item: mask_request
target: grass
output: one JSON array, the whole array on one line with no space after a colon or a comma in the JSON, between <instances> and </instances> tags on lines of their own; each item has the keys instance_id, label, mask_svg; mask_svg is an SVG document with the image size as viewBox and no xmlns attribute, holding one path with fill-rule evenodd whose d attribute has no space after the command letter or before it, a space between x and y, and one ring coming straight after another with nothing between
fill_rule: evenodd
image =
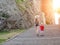
<instances>
[{"instance_id":1,"label":"grass","mask_svg":"<svg viewBox=\"0 0 60 45\"><path fill-rule=\"evenodd\" d=\"M6 39L0 39L0 43L4 42Z\"/></svg>"},{"instance_id":2,"label":"grass","mask_svg":"<svg viewBox=\"0 0 60 45\"><path fill-rule=\"evenodd\" d=\"M15 29L10 30L12 31L8 31L0 32L0 43L4 42L8 39L12 38L13 36L17 35L25 30Z\"/></svg>"}]
</instances>

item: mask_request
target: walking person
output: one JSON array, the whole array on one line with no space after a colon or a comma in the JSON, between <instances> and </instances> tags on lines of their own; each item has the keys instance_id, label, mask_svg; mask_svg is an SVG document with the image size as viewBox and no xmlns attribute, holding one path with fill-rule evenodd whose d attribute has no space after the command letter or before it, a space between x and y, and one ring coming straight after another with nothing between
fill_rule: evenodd
<instances>
[{"instance_id":1,"label":"walking person","mask_svg":"<svg viewBox=\"0 0 60 45\"><path fill-rule=\"evenodd\" d=\"M34 20L35 24L36 32L37 36L39 36L39 15L36 15Z\"/></svg>"},{"instance_id":2,"label":"walking person","mask_svg":"<svg viewBox=\"0 0 60 45\"><path fill-rule=\"evenodd\" d=\"M44 24L42 22L39 27L40 27L40 35L43 36L44 36Z\"/></svg>"},{"instance_id":3,"label":"walking person","mask_svg":"<svg viewBox=\"0 0 60 45\"><path fill-rule=\"evenodd\" d=\"M41 12L40 23L40 27L39 25L40 29L40 35L43 36L44 36L45 28L45 26L44 26L46 23L45 17L45 13L43 12Z\"/></svg>"}]
</instances>

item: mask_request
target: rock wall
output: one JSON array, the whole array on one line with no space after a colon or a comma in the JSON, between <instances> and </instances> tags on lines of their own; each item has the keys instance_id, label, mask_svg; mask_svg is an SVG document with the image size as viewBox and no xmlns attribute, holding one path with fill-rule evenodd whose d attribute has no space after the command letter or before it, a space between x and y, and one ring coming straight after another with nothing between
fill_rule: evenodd
<instances>
[{"instance_id":1,"label":"rock wall","mask_svg":"<svg viewBox=\"0 0 60 45\"><path fill-rule=\"evenodd\" d=\"M24 2L26 5L24 5L23 3L21 3L22 6L25 6L27 8L22 10L20 9L21 7L18 6L18 3L16 3L16 0L0 0L0 11L2 11L8 13L11 16L7 19L7 26L8 28L28 28L31 27L33 25L33 11L32 11L33 8L32 8L32 6L29 7L29 4L25 3L29 1ZM31 12L29 10L31 10ZM22 7L22 8L24 8ZM29 0L30 1L30 0ZM30 3L30 2L29 2ZM28 5L28 6L27 5ZM31 8L32 8L32 9Z\"/></svg>"}]
</instances>

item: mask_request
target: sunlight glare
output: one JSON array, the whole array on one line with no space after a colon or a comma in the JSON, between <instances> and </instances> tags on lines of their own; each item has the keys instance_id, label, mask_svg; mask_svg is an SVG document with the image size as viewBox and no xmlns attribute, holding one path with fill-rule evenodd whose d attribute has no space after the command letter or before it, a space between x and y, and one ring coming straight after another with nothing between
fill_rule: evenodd
<instances>
[{"instance_id":1,"label":"sunlight glare","mask_svg":"<svg viewBox=\"0 0 60 45\"><path fill-rule=\"evenodd\" d=\"M53 9L55 10L60 7L60 0L53 0Z\"/></svg>"},{"instance_id":2,"label":"sunlight glare","mask_svg":"<svg viewBox=\"0 0 60 45\"><path fill-rule=\"evenodd\" d=\"M59 15L58 12L55 11L59 8L60 8L60 0L53 0L53 7L55 19L55 24L59 24L60 13Z\"/></svg>"}]
</instances>

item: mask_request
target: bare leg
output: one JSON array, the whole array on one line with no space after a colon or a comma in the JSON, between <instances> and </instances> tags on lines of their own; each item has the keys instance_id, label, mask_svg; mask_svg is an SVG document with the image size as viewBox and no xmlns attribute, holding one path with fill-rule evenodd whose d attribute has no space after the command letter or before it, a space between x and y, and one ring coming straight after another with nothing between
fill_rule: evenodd
<instances>
[{"instance_id":1,"label":"bare leg","mask_svg":"<svg viewBox=\"0 0 60 45\"><path fill-rule=\"evenodd\" d=\"M36 29L36 33L38 37L39 35L39 29L37 25Z\"/></svg>"}]
</instances>

